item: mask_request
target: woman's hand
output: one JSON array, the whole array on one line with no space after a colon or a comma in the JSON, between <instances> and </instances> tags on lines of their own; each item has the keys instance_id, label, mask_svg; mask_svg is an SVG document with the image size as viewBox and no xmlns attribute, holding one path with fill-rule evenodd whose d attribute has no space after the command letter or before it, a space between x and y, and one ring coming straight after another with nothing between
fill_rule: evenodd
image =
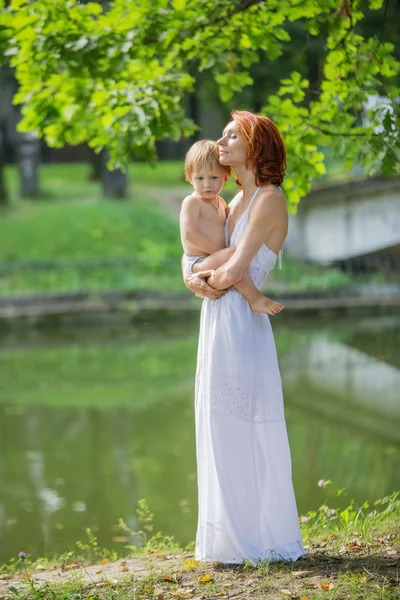
<instances>
[{"instance_id":1,"label":"woman's hand","mask_svg":"<svg viewBox=\"0 0 400 600\"><path fill-rule=\"evenodd\" d=\"M184 281L186 286L190 290L198 297L205 298L209 298L213 300L218 299L221 295L225 294L228 290L217 290L211 287L205 280L207 278L211 276L214 272L213 270L207 270L209 271L204 271L194 274L185 277Z\"/></svg>"}]
</instances>

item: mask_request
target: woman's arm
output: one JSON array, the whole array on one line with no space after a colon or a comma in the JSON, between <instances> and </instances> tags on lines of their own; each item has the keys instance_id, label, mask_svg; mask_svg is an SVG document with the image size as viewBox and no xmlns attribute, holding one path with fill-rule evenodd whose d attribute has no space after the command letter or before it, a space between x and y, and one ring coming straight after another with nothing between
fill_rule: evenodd
<instances>
[{"instance_id":1,"label":"woman's arm","mask_svg":"<svg viewBox=\"0 0 400 600\"><path fill-rule=\"evenodd\" d=\"M207 282L207 278L209 278L213 271L212 270L204 271L197 273L191 275L185 274L183 266L183 257L181 263L182 268L183 278L185 284L187 288L191 291L197 296L203 298L209 298L213 300L219 299L218 298L227 292L224 290L218 290L211 287Z\"/></svg>"},{"instance_id":2,"label":"woman's arm","mask_svg":"<svg viewBox=\"0 0 400 600\"><path fill-rule=\"evenodd\" d=\"M282 192L274 189L262 190L251 209L247 227L232 257L216 271L208 280L209 286L221 290L234 285L241 280L250 263L262 245L267 242L272 251L278 253L287 235L288 219L286 200Z\"/></svg>"}]
</instances>

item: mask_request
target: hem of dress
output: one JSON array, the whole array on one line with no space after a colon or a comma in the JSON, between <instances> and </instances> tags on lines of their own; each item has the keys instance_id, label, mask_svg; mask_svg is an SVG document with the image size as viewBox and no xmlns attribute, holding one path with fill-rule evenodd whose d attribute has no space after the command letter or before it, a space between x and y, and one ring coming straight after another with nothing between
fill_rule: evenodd
<instances>
[{"instance_id":1,"label":"hem of dress","mask_svg":"<svg viewBox=\"0 0 400 600\"><path fill-rule=\"evenodd\" d=\"M195 552L195 560L201 561L214 562L224 564L242 564L249 562L252 566L256 566L263 561L268 563L281 561L290 562L295 562L300 558L306 556L306 553L302 547L295 552L292 552L273 550L266 551L266 553L259 556L251 556L241 559L218 558L206 555L204 556L199 552Z\"/></svg>"}]
</instances>

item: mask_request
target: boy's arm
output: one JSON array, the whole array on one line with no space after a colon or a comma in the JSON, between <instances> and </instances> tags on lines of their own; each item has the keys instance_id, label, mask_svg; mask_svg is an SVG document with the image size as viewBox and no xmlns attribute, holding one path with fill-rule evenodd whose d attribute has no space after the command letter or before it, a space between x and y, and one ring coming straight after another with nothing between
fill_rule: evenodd
<instances>
[{"instance_id":1,"label":"boy's arm","mask_svg":"<svg viewBox=\"0 0 400 600\"><path fill-rule=\"evenodd\" d=\"M181 237L200 250L208 254L212 254L220 249L208 236L199 230L200 205L198 201L190 197L186 197L182 204L180 216L180 221Z\"/></svg>"}]
</instances>

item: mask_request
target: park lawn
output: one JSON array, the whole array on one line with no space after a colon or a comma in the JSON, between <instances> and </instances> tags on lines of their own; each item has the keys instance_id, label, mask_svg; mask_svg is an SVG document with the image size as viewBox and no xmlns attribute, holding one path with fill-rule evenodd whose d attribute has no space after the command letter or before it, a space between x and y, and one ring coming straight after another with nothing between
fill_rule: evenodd
<instances>
[{"instance_id":1,"label":"park lawn","mask_svg":"<svg viewBox=\"0 0 400 600\"><path fill-rule=\"evenodd\" d=\"M57 200L64 201L68 200L79 201L100 199L102 195L100 183L90 180L91 166L87 163L56 163L46 164L40 166L39 175L41 194L40 200L56 201ZM183 162L175 161L164 161L153 166L143 163L135 162L130 165L128 171L128 195L130 199L135 199L135 186L148 186L161 188L185 185L183 174ZM6 171L6 181L13 205L18 203L18 175L16 166L7 166Z\"/></svg>"},{"instance_id":2,"label":"park lawn","mask_svg":"<svg viewBox=\"0 0 400 600\"><path fill-rule=\"evenodd\" d=\"M180 268L181 244L177 220L162 203L160 196L166 192L174 196L178 203L190 188L183 178L183 164L178 161L158 163L155 168L143 163L133 163L129 170L129 191L128 200L102 199L99 182L89 181L90 165L77 163L42 165L40 171L43 192L41 198L35 201L17 201L17 172L15 167L8 167L6 174L8 187L11 192L12 206L0 212L0 296L28 295L38 293L121 290L154 290L184 291ZM265 293L273 293L337 289L349 286L351 278L337 269L303 264L285 252L283 271L276 267L268 280ZM58 262L58 268L44 268L42 264L32 265L31 261ZM227 200L235 192L233 179L224 191Z\"/></svg>"},{"instance_id":3,"label":"park lawn","mask_svg":"<svg viewBox=\"0 0 400 600\"><path fill-rule=\"evenodd\" d=\"M159 203L141 193L136 196L133 182L129 189L129 199L125 201L101 199L99 184L88 181L89 169L87 165L44 165L41 174L43 181L43 197L36 201L21 201L2 211L0 222L0 295L91 290L135 289L153 289L183 290L180 267L181 246L178 223ZM57 262L59 268L51 269L26 263L33 261ZM144 172L144 179L149 178L150 168L146 165L137 165ZM14 169L10 169L10 183L16 174ZM162 181L168 169L163 165ZM153 186L159 181L154 177Z\"/></svg>"}]
</instances>

